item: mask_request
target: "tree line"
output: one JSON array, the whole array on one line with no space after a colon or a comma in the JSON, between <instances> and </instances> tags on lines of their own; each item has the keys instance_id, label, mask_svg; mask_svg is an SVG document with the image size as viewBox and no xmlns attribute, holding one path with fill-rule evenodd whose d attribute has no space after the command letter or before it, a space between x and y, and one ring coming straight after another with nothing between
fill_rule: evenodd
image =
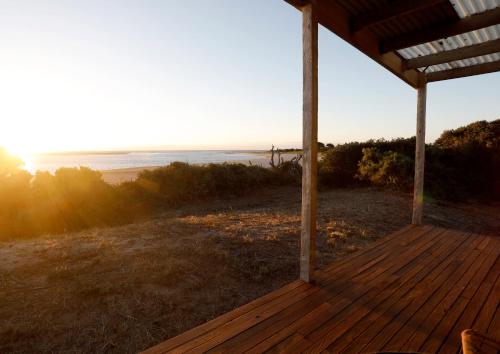
<instances>
[{"instance_id":1,"label":"tree line","mask_svg":"<svg viewBox=\"0 0 500 354\"><path fill-rule=\"evenodd\" d=\"M0 239L24 237L132 222L157 211L180 206L187 203L219 197L238 196L269 186L290 185L300 186L301 178L300 158L293 161L283 161L270 168L239 164L210 164L202 166L176 162L167 166L141 172L135 181L114 185L104 182L101 173L85 167L75 168L60 168L55 173L39 172L32 174L22 169L22 161L7 154L4 149L0 149ZM432 144L426 145L425 194L436 198L457 200L470 198L481 199L500 199L500 119L491 122L481 121L453 130L446 131ZM319 188L336 188L352 186L376 185L407 191L412 189L415 138L389 140L374 140L327 146L323 146L319 166Z\"/></svg>"}]
</instances>

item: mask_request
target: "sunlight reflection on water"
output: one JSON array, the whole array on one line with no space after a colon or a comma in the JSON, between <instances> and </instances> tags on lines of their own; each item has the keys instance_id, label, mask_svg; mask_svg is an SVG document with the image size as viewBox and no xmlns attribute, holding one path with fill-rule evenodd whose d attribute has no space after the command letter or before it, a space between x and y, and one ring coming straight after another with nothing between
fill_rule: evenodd
<instances>
[{"instance_id":1,"label":"sunlight reflection on water","mask_svg":"<svg viewBox=\"0 0 500 354\"><path fill-rule=\"evenodd\" d=\"M99 170L104 170L139 167L162 166L175 161L185 162L195 164L208 163L234 162L239 161L246 162L250 160L259 164L265 165L267 158L262 152L254 151L162 151L158 152L147 152L87 153L37 154L30 156L23 157L25 164L24 168L33 174L36 170L53 172L59 168L64 167L75 167L84 166Z\"/></svg>"}]
</instances>

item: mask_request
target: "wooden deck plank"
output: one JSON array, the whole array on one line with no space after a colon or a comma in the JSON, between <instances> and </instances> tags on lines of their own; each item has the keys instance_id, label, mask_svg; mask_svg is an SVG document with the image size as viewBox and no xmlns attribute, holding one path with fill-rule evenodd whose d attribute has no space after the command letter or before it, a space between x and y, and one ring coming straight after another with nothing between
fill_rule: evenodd
<instances>
[{"instance_id":1,"label":"wooden deck plank","mask_svg":"<svg viewBox=\"0 0 500 354\"><path fill-rule=\"evenodd\" d=\"M465 247L461 253L457 253L450 258L452 275L448 278L440 279L431 283L425 282L421 284L418 294L415 294L415 300L410 303L408 307L403 310L400 315L396 318L399 323L391 323L392 331L392 338L386 341L385 348L394 348L391 350L397 350L404 346L410 348L412 345L406 344L415 333L426 334L428 330L428 322L427 318L441 301L448 293L452 284L456 283L460 284L465 282L464 274L473 266L474 262L480 259L480 252L471 253L471 249L482 242L488 242L488 239L484 237L475 237L470 242L466 242ZM384 343L380 342L371 345L381 345Z\"/></svg>"},{"instance_id":2,"label":"wooden deck plank","mask_svg":"<svg viewBox=\"0 0 500 354\"><path fill-rule=\"evenodd\" d=\"M446 286L441 286L439 290L435 292L432 298L420 308L416 316L411 319L412 327L407 326L407 330L398 335L392 343L392 346L408 348L420 348L429 337L442 318L447 314L449 309L469 283L475 279L475 272L481 271L484 261L483 255L479 252L476 260L473 263L470 255L462 267L461 276L459 280ZM437 340L442 341L446 339L446 335L441 335ZM409 330L413 328L417 328L408 336ZM460 340L454 344L457 346ZM454 326L450 323L449 328Z\"/></svg>"},{"instance_id":3,"label":"wooden deck plank","mask_svg":"<svg viewBox=\"0 0 500 354\"><path fill-rule=\"evenodd\" d=\"M243 315L232 321L228 322L212 331L186 343L174 349L173 352L178 353L203 353L234 336L272 316L286 308L297 303L301 300L312 294L322 289L319 287L308 284L308 288L291 296L287 296L282 299L278 299L262 306L251 312Z\"/></svg>"},{"instance_id":4,"label":"wooden deck plank","mask_svg":"<svg viewBox=\"0 0 500 354\"><path fill-rule=\"evenodd\" d=\"M430 252L424 252L427 258L415 262L416 258L409 263L413 266L411 269L404 265L405 272L398 276L398 280L380 291L373 291L364 295L361 301L352 303L346 311L337 315L324 329L324 332L318 331L307 337L315 343L313 347L308 349L307 352L316 353L329 347L332 343L340 338L353 326L369 314L376 306L392 296L397 298L417 285L419 281L427 276L431 272L436 271L436 267L442 259L446 257L447 247L441 248L436 241L435 243L430 245ZM444 251L446 256L442 258L437 255L433 255L433 251ZM446 236L444 233L442 237L446 241Z\"/></svg>"},{"instance_id":5,"label":"wooden deck plank","mask_svg":"<svg viewBox=\"0 0 500 354\"><path fill-rule=\"evenodd\" d=\"M472 328L482 333L487 333L491 335L500 340L500 326L493 326L496 318L496 323L500 323L499 317L500 289L500 278L497 278L493 290L490 295L484 303L481 311L474 322Z\"/></svg>"},{"instance_id":6,"label":"wooden deck plank","mask_svg":"<svg viewBox=\"0 0 500 354\"><path fill-rule=\"evenodd\" d=\"M420 333L427 337L429 316L428 313L433 314L442 299L448 294L449 288L455 284L464 285L471 279L465 276L467 272L479 260L480 252L471 253L469 249L467 249L459 255L451 258L451 267L450 265L451 276L446 276L429 283L425 282L422 283L418 292L404 309L375 337L365 349L370 350L375 347L378 348L386 348L390 340L393 346L401 346L413 330L418 327L417 321L422 324ZM477 242L481 243L488 240L485 238L480 238ZM405 347L411 348L410 344L404 344ZM422 317L428 317L422 321Z\"/></svg>"},{"instance_id":7,"label":"wooden deck plank","mask_svg":"<svg viewBox=\"0 0 500 354\"><path fill-rule=\"evenodd\" d=\"M268 307L270 311L265 317L261 314L245 314L241 316L223 324L218 328L204 334L189 342L175 348L174 352L180 352L192 349L199 352L209 350L212 346L220 344L232 337L229 336L235 336L257 323L261 322L283 309L283 303L279 300L279 306L275 308L274 303L263 305ZM409 242L426 236L429 241L432 240L432 232L437 232L431 228L414 228L407 236L405 242ZM365 258L355 258L352 263L360 269L365 269L365 263L370 264ZM330 271L330 275L334 275L338 273L350 277L349 273L343 272L343 267L339 267ZM367 274L372 278L378 276L383 270L383 268L368 269L372 274ZM358 275L364 280L368 280L367 275L362 273ZM320 290L319 288L312 292L311 295ZM249 316L258 317L253 319L248 319ZM333 277L337 282L338 286L338 279ZM243 323L238 323L238 321L243 321ZM231 330L226 330L227 327ZM378 252L374 254L380 254Z\"/></svg>"},{"instance_id":8,"label":"wooden deck plank","mask_svg":"<svg viewBox=\"0 0 500 354\"><path fill-rule=\"evenodd\" d=\"M457 282L453 287L446 297L436 308L427 320L428 324L435 324L437 319L437 325L431 333L427 337L426 341L420 346L421 350L429 352L437 352L439 348L462 313L467 304L467 300L466 296L460 296L466 293L469 293L478 287L495 262L498 255L496 252L487 252L487 255L481 254L482 261L477 261L468 271L461 280L466 278L467 284L461 285L466 281ZM457 346L460 342L458 340Z\"/></svg>"},{"instance_id":9,"label":"wooden deck plank","mask_svg":"<svg viewBox=\"0 0 500 354\"><path fill-rule=\"evenodd\" d=\"M374 325L370 325L368 329L361 333L355 340L356 346L351 346L345 349L347 353L352 352L356 352L357 348L367 348L377 346L382 346L396 334L404 324L404 316L408 316L406 312L417 298L425 299L426 290L430 285L442 282L451 276L455 275L457 265L453 263L453 254L463 254L469 249L464 245L468 239L458 238L455 242L459 243L458 251L454 248L453 243L445 245L452 249L443 255L443 259L435 259L440 263L432 264L433 269L426 276L415 279L415 286L387 300L388 301L373 309L375 319Z\"/></svg>"},{"instance_id":10,"label":"wooden deck plank","mask_svg":"<svg viewBox=\"0 0 500 354\"><path fill-rule=\"evenodd\" d=\"M294 322L292 321L288 323L284 322L271 329L271 333L265 332L268 336L274 332L277 332L255 347L249 352L261 352L265 350L288 337L291 333L298 332L305 335L315 330L309 326L305 326L300 322ZM332 297L321 299L333 303L335 303L337 307L340 303L347 306L361 297L363 297L363 293L353 295L352 293L344 293L332 298ZM339 314L336 311L331 317ZM370 289L372 291L379 287L375 287ZM386 281L383 285L387 285ZM284 325L288 325L285 328Z\"/></svg>"},{"instance_id":11,"label":"wooden deck plank","mask_svg":"<svg viewBox=\"0 0 500 354\"><path fill-rule=\"evenodd\" d=\"M322 342L328 340L326 336L330 329L330 327L335 325L331 323L339 316L345 318L342 314L345 310L351 308L352 305L358 303L356 301L363 297L370 291L377 293L387 287L400 280L398 276L394 275L390 272L385 275L384 281L369 289L363 282L354 282L348 292L328 301L335 304L337 311L336 316L316 332L312 333L312 337L307 336L308 342L317 343L319 337ZM429 233L430 238L426 240L422 236L422 242L419 246L402 253L394 258L390 264L393 273L397 273L399 269L403 268L425 253L428 249L433 247L441 230L436 229L438 234ZM309 335L311 331L306 328L300 333ZM305 343L299 343L297 346L299 350Z\"/></svg>"},{"instance_id":12,"label":"wooden deck plank","mask_svg":"<svg viewBox=\"0 0 500 354\"><path fill-rule=\"evenodd\" d=\"M287 285L253 301L238 308L230 312L224 314L212 320L185 332L171 339L149 349L143 352L149 354L163 353L173 349L178 346L187 342L200 335L220 326L221 325L228 322L233 319L256 308L297 288L305 286L303 281L298 280Z\"/></svg>"},{"instance_id":13,"label":"wooden deck plank","mask_svg":"<svg viewBox=\"0 0 500 354\"><path fill-rule=\"evenodd\" d=\"M300 286L304 286L305 282L297 281L268 294L206 323L194 328L158 345L147 350L146 353L161 353L170 351L193 339L203 335L259 307L272 300L284 295ZM340 273L348 267L358 267L361 269L369 268L384 257L380 257L374 260L365 256L368 255L380 254L385 250L390 241L396 240L400 241L404 245L433 230L432 226L417 227L410 225L389 235L389 236L376 241L373 247L355 253L339 261L334 262L334 266L327 267L330 276ZM389 254L385 252L385 257ZM397 239L401 236L401 240Z\"/></svg>"},{"instance_id":14,"label":"wooden deck plank","mask_svg":"<svg viewBox=\"0 0 500 354\"><path fill-rule=\"evenodd\" d=\"M467 299L460 297L454 301L455 302L452 307L440 321L437 327L431 335L422 346L423 350L426 352L438 352L440 347L443 345L443 338L447 338L450 328L453 327L456 322L461 315L465 308L467 304ZM460 341L458 335L456 339L455 345L459 345Z\"/></svg>"},{"instance_id":15,"label":"wooden deck plank","mask_svg":"<svg viewBox=\"0 0 500 354\"><path fill-rule=\"evenodd\" d=\"M205 352L211 349L215 346L239 334L244 330L270 317L259 316L259 319L254 319L243 324L239 325L232 323L227 323L227 331L225 328L221 328L220 335L219 332L215 338L211 338L193 348L193 352ZM374 284L370 281L377 277L391 267L398 266L406 261L411 261L410 255L416 252L413 250L407 250L406 252L402 252L395 257L384 264L384 266L375 267L368 275L364 274L356 276L352 278L355 282L360 277L369 284ZM431 247L437 236L432 231L419 237L428 242L422 242L421 250L425 250L427 248ZM280 302L279 306L270 307L271 314L274 314L285 309L280 306L284 304ZM343 302L337 302L335 305L340 312L341 305L347 305L345 298ZM350 285L352 289L351 281L347 280L345 285ZM318 291L310 294L313 295L317 295ZM438 235L440 230L435 230ZM179 349L184 350L184 346ZM198 343L198 339L194 342Z\"/></svg>"},{"instance_id":16,"label":"wooden deck plank","mask_svg":"<svg viewBox=\"0 0 500 354\"><path fill-rule=\"evenodd\" d=\"M456 343L461 340L461 332L472 327L472 325L482 306L485 303L488 296L497 296L492 291L495 283L499 276L500 272L500 263L497 257L495 265L491 267L486 277L479 286L473 296L469 297L469 301L461 316L450 331L446 340L438 351L440 353L456 353ZM462 294L461 297L468 298L467 294Z\"/></svg>"},{"instance_id":17,"label":"wooden deck plank","mask_svg":"<svg viewBox=\"0 0 500 354\"><path fill-rule=\"evenodd\" d=\"M429 225L419 226L411 225L403 230L393 233L387 240L385 237L377 241L372 245L341 260L333 262L318 274L318 281L331 279L332 272L337 272L340 270L351 270L355 264L361 260L367 264L378 256L384 255L388 256L396 244L400 247L407 247L413 243L419 241L421 237L431 232L435 232L435 228Z\"/></svg>"},{"instance_id":18,"label":"wooden deck plank","mask_svg":"<svg viewBox=\"0 0 500 354\"><path fill-rule=\"evenodd\" d=\"M470 326L485 333L498 336L500 317L499 299L500 293L500 238L471 234L426 225L406 227L341 260L336 261L319 272L317 283L311 284L297 281L149 349L146 353L193 353L294 352L329 353L389 350L421 350L446 353L457 352L459 344L456 339L463 328Z\"/></svg>"},{"instance_id":19,"label":"wooden deck plank","mask_svg":"<svg viewBox=\"0 0 500 354\"><path fill-rule=\"evenodd\" d=\"M500 341L500 298L499 300L500 294L500 286L495 286L494 290L490 295L492 298L495 297L498 304L494 315L492 321L491 321L488 329L487 334L488 335ZM497 277L496 285L500 284L500 276L498 279Z\"/></svg>"},{"instance_id":20,"label":"wooden deck plank","mask_svg":"<svg viewBox=\"0 0 500 354\"><path fill-rule=\"evenodd\" d=\"M335 352L340 352L348 347L355 340L357 347L361 347L366 344L391 320L390 316L385 315L387 311L390 311L394 306L398 306L401 298L397 296L393 296L374 308L369 315L366 316L341 337L329 346L328 350ZM466 238L454 237L452 245L444 244L440 247L450 252L442 254L439 249L433 256L436 257L433 262L427 265L431 269L435 269L434 276L436 276L452 262L449 257L450 253L455 253L460 254L460 249L466 241ZM433 279L431 273L426 279ZM407 293L402 293L401 297L405 297ZM438 254L441 254L438 259L437 256ZM413 289L407 290L412 292Z\"/></svg>"}]
</instances>

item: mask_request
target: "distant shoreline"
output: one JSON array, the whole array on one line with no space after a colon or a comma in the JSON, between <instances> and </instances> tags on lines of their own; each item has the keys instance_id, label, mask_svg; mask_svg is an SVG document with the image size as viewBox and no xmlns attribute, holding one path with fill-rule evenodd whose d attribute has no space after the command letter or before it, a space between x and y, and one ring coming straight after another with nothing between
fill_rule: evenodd
<instances>
[{"instance_id":1,"label":"distant shoreline","mask_svg":"<svg viewBox=\"0 0 500 354\"><path fill-rule=\"evenodd\" d=\"M236 149L194 149L171 149L165 150L159 149L157 150L154 149L150 150L120 150L84 151L73 151L51 152L36 153L35 155L61 156L74 155L123 155L135 153L157 153L180 152L213 152L236 153L246 153L255 154L268 153L270 150L252 150L244 149L240 150Z\"/></svg>"},{"instance_id":2,"label":"distant shoreline","mask_svg":"<svg viewBox=\"0 0 500 354\"><path fill-rule=\"evenodd\" d=\"M270 159L270 150L197 150L175 151L121 151L117 152L107 151L82 151L73 153L67 152L33 155L25 159L25 169L29 172L33 174L39 171L47 171L53 173L60 168L73 168L82 166L101 171L111 171L122 170L130 175L125 179L131 180L130 174L135 172L137 168L143 169L164 166L176 161L194 164L213 163L221 163L225 162L263 165L267 166L269 164L265 160ZM280 154L285 159L285 152Z\"/></svg>"},{"instance_id":3,"label":"distant shoreline","mask_svg":"<svg viewBox=\"0 0 500 354\"><path fill-rule=\"evenodd\" d=\"M163 165L139 167L133 167L112 169L100 170L101 173L105 182L115 185L120 183L134 181L142 171L168 166L168 165ZM262 151L261 153L255 153L255 158L247 160L242 160L222 162L212 162L215 163L224 163L235 164L254 165L264 167L269 167L271 152ZM286 162L297 155L294 153L284 153L280 155ZM210 163L195 163L195 165L205 165Z\"/></svg>"}]
</instances>

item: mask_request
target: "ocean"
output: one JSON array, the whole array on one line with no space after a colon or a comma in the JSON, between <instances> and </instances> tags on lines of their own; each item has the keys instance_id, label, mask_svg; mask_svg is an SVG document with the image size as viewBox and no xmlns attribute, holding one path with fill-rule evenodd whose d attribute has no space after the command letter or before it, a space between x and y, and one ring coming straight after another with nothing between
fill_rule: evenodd
<instances>
[{"instance_id":1,"label":"ocean","mask_svg":"<svg viewBox=\"0 0 500 354\"><path fill-rule=\"evenodd\" d=\"M37 171L46 171L53 172L59 168L64 167L76 167L83 166L98 170L108 170L139 167L164 166L176 161L195 164L212 163L233 162L242 161L240 162L256 161L260 164L261 159L263 165L267 163L268 158L261 153L264 151L238 151L216 150L205 150L203 151L138 151L116 152L60 153L38 154L31 156L29 161L25 161L25 169L33 173Z\"/></svg>"}]
</instances>

